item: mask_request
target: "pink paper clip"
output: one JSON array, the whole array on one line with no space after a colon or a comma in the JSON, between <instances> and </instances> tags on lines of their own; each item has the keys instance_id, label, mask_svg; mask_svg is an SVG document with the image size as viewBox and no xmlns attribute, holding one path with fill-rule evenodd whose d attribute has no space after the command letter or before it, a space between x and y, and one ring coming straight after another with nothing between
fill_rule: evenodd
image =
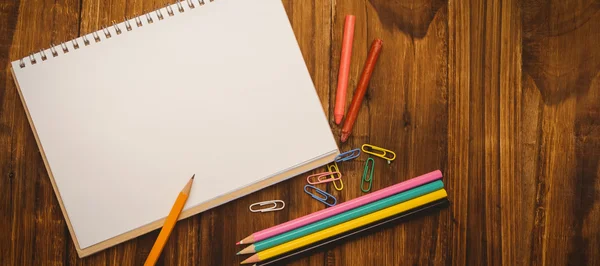
<instances>
[{"instance_id":1,"label":"pink paper clip","mask_svg":"<svg viewBox=\"0 0 600 266\"><path fill-rule=\"evenodd\" d=\"M307 177L307 182L312 185L336 181L336 180L340 180L342 176L340 172L323 172L315 174L314 174ZM334 176L332 175L337 174L337 177L331 178L328 176L330 175ZM313 180L316 179L316 181Z\"/></svg>"},{"instance_id":2,"label":"pink paper clip","mask_svg":"<svg viewBox=\"0 0 600 266\"><path fill-rule=\"evenodd\" d=\"M339 180L341 180L342 176L341 172L337 171L331 171L331 168L330 170L330 171L326 173L329 173L330 178L324 178L327 176L320 176L317 178L319 181L324 183L329 182L333 182ZM337 175L337 177L333 176L336 175Z\"/></svg>"}]
</instances>

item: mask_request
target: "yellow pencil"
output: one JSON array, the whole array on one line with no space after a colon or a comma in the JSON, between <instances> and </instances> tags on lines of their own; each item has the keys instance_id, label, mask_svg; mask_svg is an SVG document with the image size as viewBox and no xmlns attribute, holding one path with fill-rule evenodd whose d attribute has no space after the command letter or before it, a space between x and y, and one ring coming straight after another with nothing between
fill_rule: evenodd
<instances>
[{"instance_id":1,"label":"yellow pencil","mask_svg":"<svg viewBox=\"0 0 600 266\"><path fill-rule=\"evenodd\" d=\"M176 200L169 214L166 219L164 224L143 266L148 266L155 265L171 233L186 202L188 198L195 175L193 175L186 185L181 191Z\"/></svg>"},{"instance_id":2,"label":"yellow pencil","mask_svg":"<svg viewBox=\"0 0 600 266\"><path fill-rule=\"evenodd\" d=\"M444 188L436 191L416 198L358 218L337 225L311 234L288 242L268 249L257 253L245 260L240 263L245 264L260 262L302 247L348 231L392 216L446 197L447 194Z\"/></svg>"}]
</instances>

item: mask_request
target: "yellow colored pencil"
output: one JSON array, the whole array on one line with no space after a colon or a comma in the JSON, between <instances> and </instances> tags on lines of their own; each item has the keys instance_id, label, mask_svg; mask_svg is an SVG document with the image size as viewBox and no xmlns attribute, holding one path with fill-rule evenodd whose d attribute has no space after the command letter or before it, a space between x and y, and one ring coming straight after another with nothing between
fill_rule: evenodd
<instances>
[{"instance_id":1,"label":"yellow colored pencil","mask_svg":"<svg viewBox=\"0 0 600 266\"><path fill-rule=\"evenodd\" d=\"M155 265L169 237L188 198L195 175L191 177L191 178L179 194L169 214L166 219L164 224L143 266L151 266Z\"/></svg>"},{"instance_id":2,"label":"yellow colored pencil","mask_svg":"<svg viewBox=\"0 0 600 266\"><path fill-rule=\"evenodd\" d=\"M257 253L242 262L241 264L246 264L260 262L302 247L348 231L386 218L435 201L446 197L447 194L444 188L436 191L395 205L387 208L337 225L311 234L288 242L268 249Z\"/></svg>"}]
</instances>

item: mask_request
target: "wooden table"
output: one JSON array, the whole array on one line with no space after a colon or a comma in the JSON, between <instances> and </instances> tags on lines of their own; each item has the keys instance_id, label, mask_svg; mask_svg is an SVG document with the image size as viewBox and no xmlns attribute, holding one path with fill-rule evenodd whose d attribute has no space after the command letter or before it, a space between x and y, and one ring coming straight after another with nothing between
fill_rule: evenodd
<instances>
[{"instance_id":1,"label":"wooden table","mask_svg":"<svg viewBox=\"0 0 600 266\"><path fill-rule=\"evenodd\" d=\"M295 265L600 265L600 45L600 2L596 0L565 1L507 0L503 1L469 0L398 0L284 0L284 4L334 133L339 136L340 128L332 122L344 15L353 13L357 19L348 103L356 85L370 42L376 37L384 39L384 48L350 141L340 146L343 151L369 142L397 151L398 158L390 165L378 160L373 187L379 189L435 169L442 169L451 205L446 209L293 261ZM78 259L8 67L10 62L55 43L61 43L124 18L163 6L167 0L3 0L0 4L0 241L0 265L141 265L157 236L156 231L86 258ZM242 260L234 254L240 249L233 244L249 233L322 209L323 205L307 197L302 190L306 174L179 222L158 264L165 265L236 265ZM343 202L363 195L358 187L364 159L340 166L345 175L345 189L340 192L327 188ZM251 215L246 208L251 203L269 199L283 199L289 204L284 211Z\"/></svg>"}]
</instances>

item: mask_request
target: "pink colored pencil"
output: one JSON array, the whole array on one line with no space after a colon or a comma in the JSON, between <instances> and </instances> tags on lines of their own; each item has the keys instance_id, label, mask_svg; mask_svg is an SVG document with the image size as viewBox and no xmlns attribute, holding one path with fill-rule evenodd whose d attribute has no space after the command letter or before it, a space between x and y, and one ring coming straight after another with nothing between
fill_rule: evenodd
<instances>
[{"instance_id":1,"label":"pink colored pencil","mask_svg":"<svg viewBox=\"0 0 600 266\"><path fill-rule=\"evenodd\" d=\"M248 244L263 240L271 237L309 224L338 214L384 198L434 181L442 178L442 174L440 170L435 170L435 171L422 175L383 189L371 193L343 203L287 222L255 233L245 238L236 244Z\"/></svg>"},{"instance_id":2,"label":"pink colored pencil","mask_svg":"<svg viewBox=\"0 0 600 266\"><path fill-rule=\"evenodd\" d=\"M338 78L338 85L336 95L336 101L335 105L334 114L336 124L340 124L344 115L347 89L351 58L353 42L355 23L355 16L351 15L347 15L345 19L345 24L344 29L340 63Z\"/></svg>"}]
</instances>

